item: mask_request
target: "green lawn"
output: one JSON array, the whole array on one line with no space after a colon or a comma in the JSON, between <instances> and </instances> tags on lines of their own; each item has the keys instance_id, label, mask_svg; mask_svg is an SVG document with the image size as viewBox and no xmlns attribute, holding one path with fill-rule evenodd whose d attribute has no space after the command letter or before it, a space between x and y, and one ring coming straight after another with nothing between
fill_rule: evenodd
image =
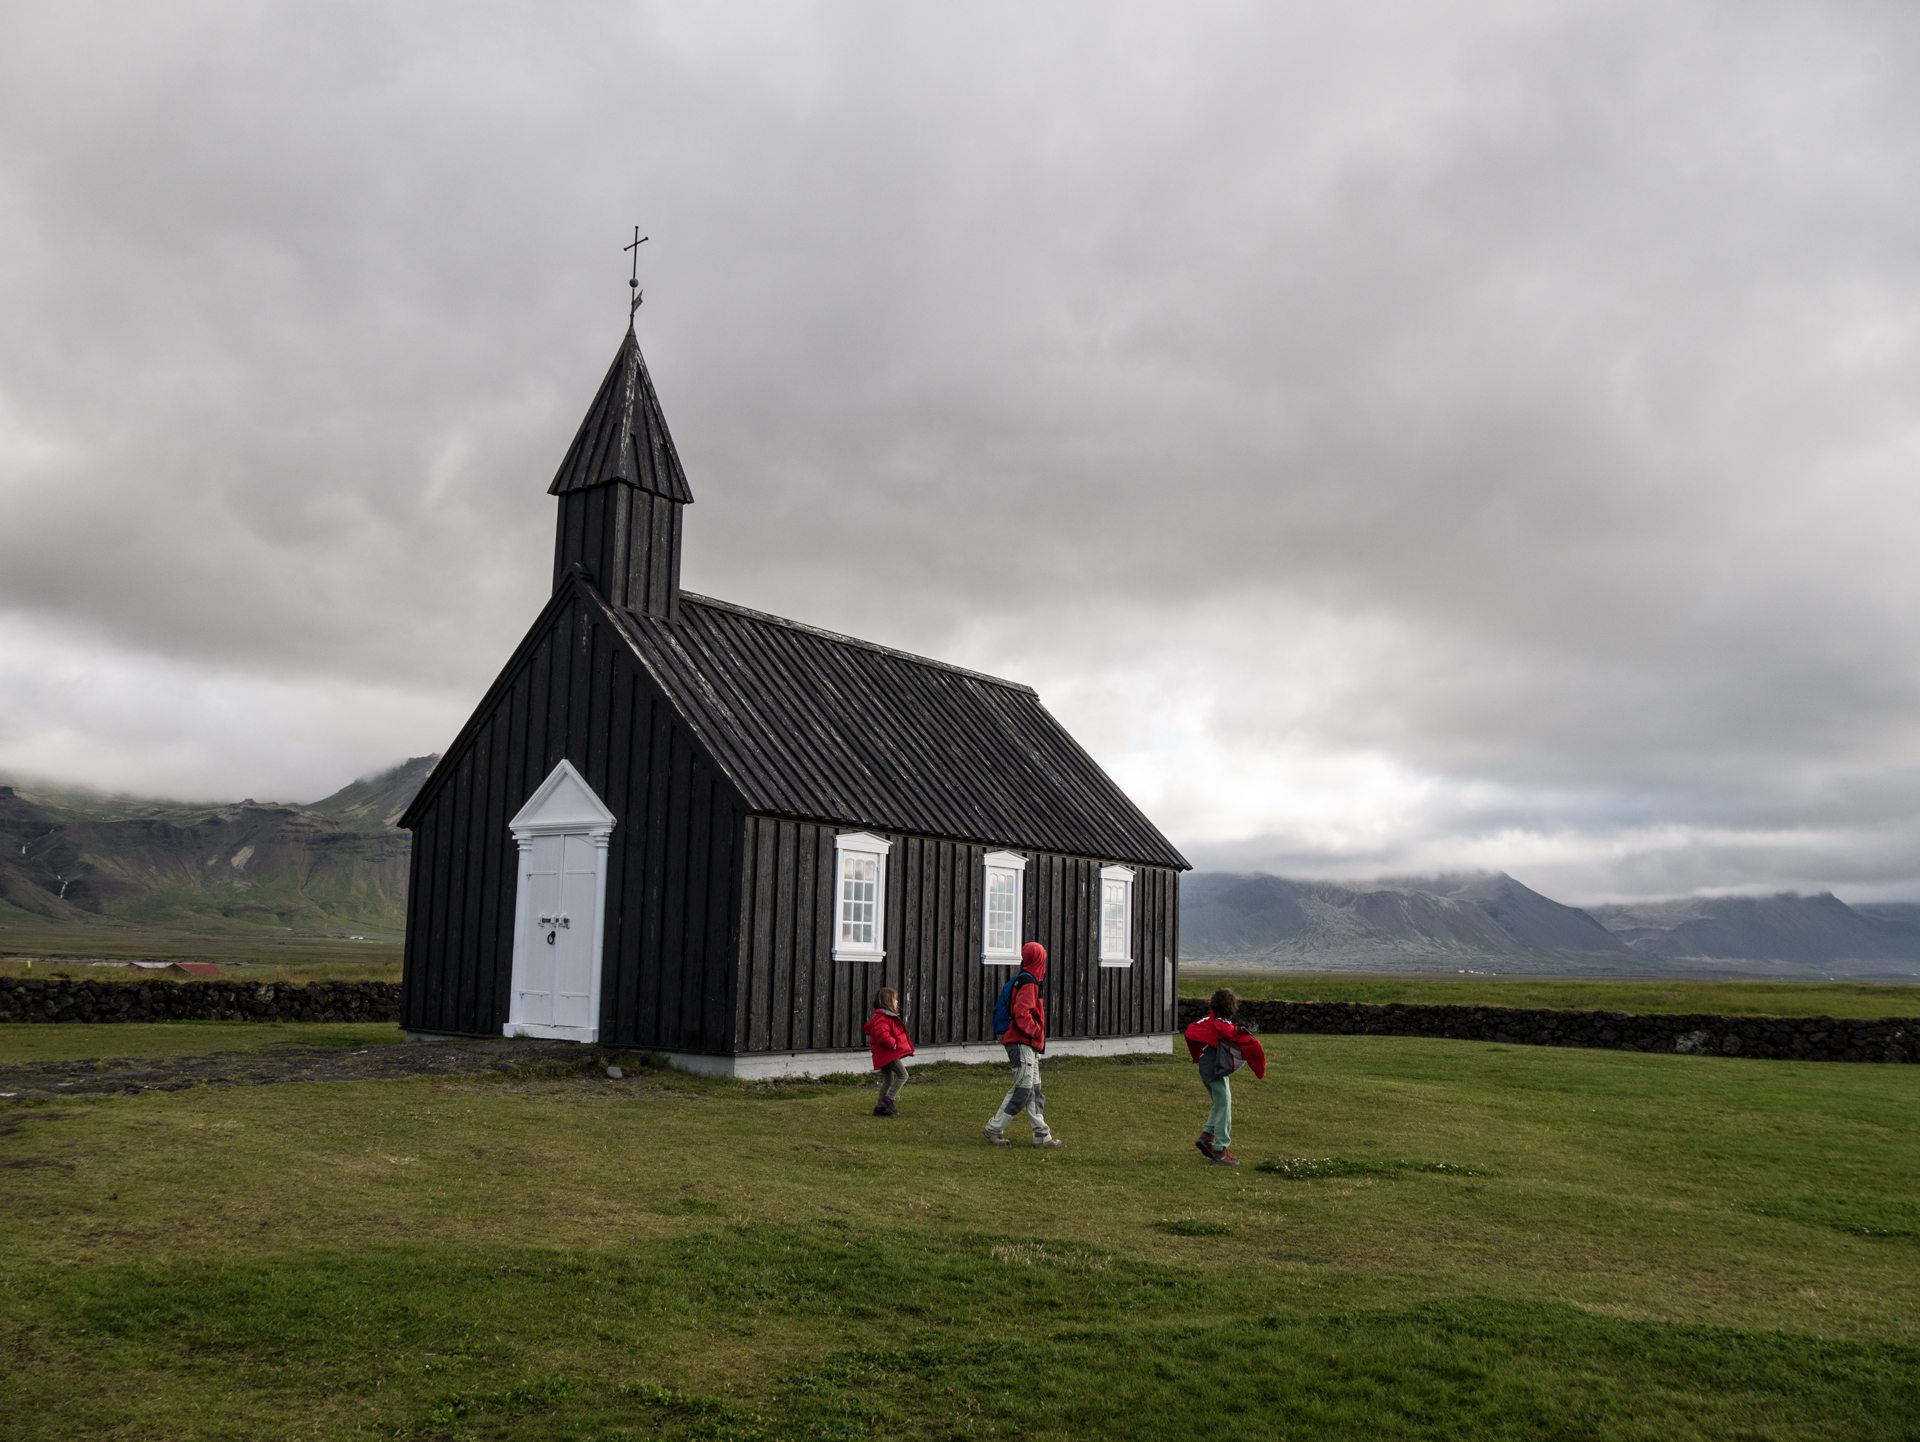
<instances>
[{"instance_id":1,"label":"green lawn","mask_svg":"<svg viewBox=\"0 0 1920 1442\"><path fill-rule=\"evenodd\" d=\"M362 1048L403 1042L406 1034L394 1023L262 1023L231 1021L181 1021L152 1024L0 1024L0 1065L95 1058L177 1057L239 1052L256 1053L284 1046Z\"/></svg>"},{"instance_id":2,"label":"green lawn","mask_svg":"<svg viewBox=\"0 0 1920 1442\"><path fill-rule=\"evenodd\" d=\"M1191 1145L1205 1098L1185 1060L1059 1060L1047 1073L1049 1111L1067 1150L988 1149L978 1129L1006 1086L995 1069L925 1068L894 1121L869 1116L873 1092L844 1085L753 1087L682 1079L363 1082L198 1090L0 1109L0 1198L9 1219L0 1264L0 1409L10 1437L37 1438L917 1438L1912 1438L1920 1389L1920 1068L1743 1061L1403 1039L1276 1037L1270 1079L1236 1086L1237 1173L1206 1168ZM136 1055L142 1033L185 1031L179 1025L0 1029L0 1060L39 1035L96 1037L95 1054ZM1283 1157L1340 1163L1264 1174L1250 1164ZM195 1028L301 1040L306 1027Z\"/></svg>"},{"instance_id":3,"label":"green lawn","mask_svg":"<svg viewBox=\"0 0 1920 1442\"><path fill-rule=\"evenodd\" d=\"M1481 1005L1642 1013L1860 1017L1920 1017L1920 986L1849 983L1783 983L1748 981L1481 980L1428 977L1200 969L1183 964L1181 978L1182 995L1205 997L1218 986L1229 986L1244 999L1329 1002Z\"/></svg>"}]
</instances>

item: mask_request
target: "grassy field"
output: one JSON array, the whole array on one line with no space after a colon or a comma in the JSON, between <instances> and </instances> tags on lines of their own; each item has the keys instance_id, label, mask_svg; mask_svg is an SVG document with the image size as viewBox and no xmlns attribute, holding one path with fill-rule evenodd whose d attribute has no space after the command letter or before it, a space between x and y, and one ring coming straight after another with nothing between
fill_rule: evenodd
<instances>
[{"instance_id":1,"label":"grassy field","mask_svg":"<svg viewBox=\"0 0 1920 1442\"><path fill-rule=\"evenodd\" d=\"M0 929L0 976L79 976L103 980L131 980L136 973L119 969L90 967L85 963L97 959L205 961L220 965L235 979L297 984L309 981L399 981L403 946L396 940L355 941L333 937L266 936L224 938L104 923L86 927L19 927Z\"/></svg>"},{"instance_id":2,"label":"grassy field","mask_svg":"<svg viewBox=\"0 0 1920 1442\"><path fill-rule=\"evenodd\" d=\"M1059 1060L1045 1086L1064 1152L987 1148L978 1129L1006 1086L998 1070L929 1066L909 1085L897 1121L871 1117L872 1090L849 1085L738 1086L634 1068L637 1077L320 1083L184 1091L0 1109L0 1199L9 1221L0 1264L0 1412L17 1438L845 1439L898 1437L1325 1438L1912 1438L1920 1386L1920 1068L1757 1062L1399 1039L1276 1037L1270 1079L1236 1086L1237 1173L1206 1168L1191 1145L1205 1097L1184 1060ZM0 1061L191 1046L395 1039L394 1027L0 1027ZM1251 1164L1286 1157L1320 1163L1264 1174Z\"/></svg>"},{"instance_id":3,"label":"grassy field","mask_svg":"<svg viewBox=\"0 0 1920 1442\"><path fill-rule=\"evenodd\" d=\"M398 1044L404 1040L404 1033L392 1023L260 1023L233 1021L181 1021L156 1024L0 1024L0 1065L99 1058L139 1058L193 1056L223 1053L259 1053L286 1046L357 1048Z\"/></svg>"},{"instance_id":4,"label":"grassy field","mask_svg":"<svg viewBox=\"0 0 1920 1442\"><path fill-rule=\"evenodd\" d=\"M1920 986L1849 983L1789 983L1749 981L1634 981L1535 979L1482 980L1431 976L1394 976L1198 968L1182 965L1181 994L1205 997L1215 986L1230 986L1244 999L1326 1002L1485 1005L1641 1013L1859 1017L1920 1016Z\"/></svg>"}]
</instances>

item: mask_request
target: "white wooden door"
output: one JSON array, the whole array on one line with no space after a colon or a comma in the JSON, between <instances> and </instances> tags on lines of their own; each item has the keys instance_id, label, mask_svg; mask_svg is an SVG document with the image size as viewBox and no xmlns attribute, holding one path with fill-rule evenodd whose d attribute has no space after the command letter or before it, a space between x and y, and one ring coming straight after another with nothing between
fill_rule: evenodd
<instances>
[{"instance_id":1,"label":"white wooden door","mask_svg":"<svg viewBox=\"0 0 1920 1442\"><path fill-rule=\"evenodd\" d=\"M594 991L595 951L595 912L598 901L598 851L591 837L583 833L551 838L565 843L559 861L557 924L548 930L556 939L547 949L554 953L553 1002L552 1025L590 1030L596 1027L597 1018L591 1015Z\"/></svg>"},{"instance_id":2,"label":"white wooden door","mask_svg":"<svg viewBox=\"0 0 1920 1442\"><path fill-rule=\"evenodd\" d=\"M553 915L560 910L562 862L567 837L559 835L534 836L531 849L521 854L526 877L520 921L521 935L517 952L523 963L515 980L512 1020L542 1027L553 1025L555 1010L555 985L559 946Z\"/></svg>"},{"instance_id":3,"label":"white wooden door","mask_svg":"<svg viewBox=\"0 0 1920 1442\"><path fill-rule=\"evenodd\" d=\"M503 1033L593 1042L597 1038L608 846L616 820L571 762L561 759L509 824L517 852L516 905L508 1014Z\"/></svg>"},{"instance_id":4,"label":"white wooden door","mask_svg":"<svg viewBox=\"0 0 1920 1442\"><path fill-rule=\"evenodd\" d=\"M535 835L530 848L522 853L525 883L513 999L511 1021L520 1026L592 1031L598 1022L593 1014L599 849L587 833Z\"/></svg>"}]
</instances>

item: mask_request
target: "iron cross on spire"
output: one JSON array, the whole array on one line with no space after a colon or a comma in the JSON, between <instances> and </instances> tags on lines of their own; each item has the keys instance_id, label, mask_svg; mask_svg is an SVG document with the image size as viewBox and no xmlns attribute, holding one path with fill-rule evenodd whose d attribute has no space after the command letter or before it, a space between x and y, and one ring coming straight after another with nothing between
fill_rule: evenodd
<instances>
[{"instance_id":1,"label":"iron cross on spire","mask_svg":"<svg viewBox=\"0 0 1920 1442\"><path fill-rule=\"evenodd\" d=\"M639 228L636 224L634 228L635 241L622 249L633 253L633 265L629 288L633 291L630 306L630 326L636 312L642 302L642 292L637 276L638 246L650 238L639 235Z\"/></svg>"}]
</instances>

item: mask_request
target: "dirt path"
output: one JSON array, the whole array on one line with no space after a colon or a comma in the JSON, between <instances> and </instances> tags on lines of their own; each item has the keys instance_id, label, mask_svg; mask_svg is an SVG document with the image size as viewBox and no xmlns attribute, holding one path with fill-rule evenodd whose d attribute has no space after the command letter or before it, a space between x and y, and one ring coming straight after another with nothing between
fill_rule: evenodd
<instances>
[{"instance_id":1,"label":"dirt path","mask_svg":"<svg viewBox=\"0 0 1920 1442\"><path fill-rule=\"evenodd\" d=\"M51 1061L0 1067L0 1098L19 1100L180 1090L200 1085L239 1086L301 1081L344 1081L494 1074L518 1078L581 1076L600 1073L620 1052L563 1041L501 1039L384 1045L358 1051L292 1046L261 1052L214 1053L202 1056Z\"/></svg>"}]
</instances>

